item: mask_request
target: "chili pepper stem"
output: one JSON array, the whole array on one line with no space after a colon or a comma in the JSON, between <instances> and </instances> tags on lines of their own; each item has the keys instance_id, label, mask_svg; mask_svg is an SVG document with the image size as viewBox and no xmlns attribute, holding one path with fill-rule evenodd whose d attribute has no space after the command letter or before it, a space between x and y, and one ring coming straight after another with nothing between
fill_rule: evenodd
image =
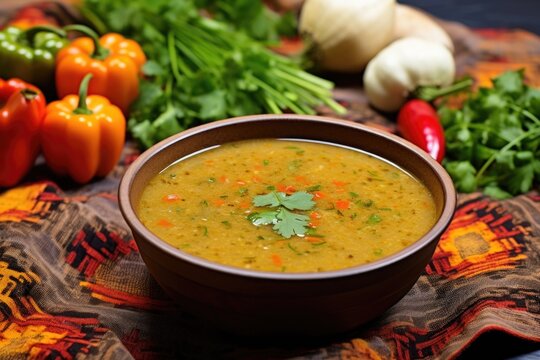
<instances>
[{"instance_id":1,"label":"chili pepper stem","mask_svg":"<svg viewBox=\"0 0 540 360\"><path fill-rule=\"evenodd\" d=\"M30 89L22 89L20 92L27 101L31 101L32 100L38 96L38 92L35 91Z\"/></svg>"},{"instance_id":2,"label":"chili pepper stem","mask_svg":"<svg viewBox=\"0 0 540 360\"><path fill-rule=\"evenodd\" d=\"M42 32L46 32L53 33L59 36L60 37L66 38L67 36L66 32L61 29L55 28L56 27L48 26L41 25L39 26L35 26L28 29L24 31L19 35L20 39L25 39L28 43L32 44L35 37L37 33Z\"/></svg>"},{"instance_id":3,"label":"chili pepper stem","mask_svg":"<svg viewBox=\"0 0 540 360\"><path fill-rule=\"evenodd\" d=\"M91 38L94 44L94 50L90 57L101 60L105 59L109 54L109 50L104 47L99 43L99 39L97 33L88 27L83 25L75 24L73 25L68 25L63 28L63 30L68 31L78 31Z\"/></svg>"},{"instance_id":4,"label":"chili pepper stem","mask_svg":"<svg viewBox=\"0 0 540 360\"><path fill-rule=\"evenodd\" d=\"M90 81L93 76L94 75L90 73L85 76L81 82L79 90L79 98L78 107L72 111L74 114L85 115L89 115L94 113L87 107L86 101L88 89L88 86Z\"/></svg>"},{"instance_id":5,"label":"chili pepper stem","mask_svg":"<svg viewBox=\"0 0 540 360\"><path fill-rule=\"evenodd\" d=\"M414 93L414 97L421 99L425 101L430 102L440 97L445 96L462 91L468 88L473 84L473 80L470 78L466 78L451 85L446 87L440 88L427 86L425 87L419 87Z\"/></svg>"}]
</instances>

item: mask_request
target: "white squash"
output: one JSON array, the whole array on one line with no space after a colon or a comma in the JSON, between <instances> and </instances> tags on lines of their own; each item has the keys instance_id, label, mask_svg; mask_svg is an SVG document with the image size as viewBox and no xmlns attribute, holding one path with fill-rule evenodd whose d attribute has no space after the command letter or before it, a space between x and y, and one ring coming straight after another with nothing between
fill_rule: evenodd
<instances>
[{"instance_id":1,"label":"white squash","mask_svg":"<svg viewBox=\"0 0 540 360\"><path fill-rule=\"evenodd\" d=\"M452 52L454 51L454 46L450 37L443 28L439 25L429 16L423 12L407 5L397 4L395 9L396 11L394 31L394 39L398 39L408 37L417 37L432 41L444 45Z\"/></svg>"},{"instance_id":2,"label":"white squash","mask_svg":"<svg viewBox=\"0 0 540 360\"><path fill-rule=\"evenodd\" d=\"M300 33L313 42L315 61L322 69L345 72L356 72L362 70L369 61L382 49L392 41L394 32L394 20L395 0L306 0L302 9L299 22Z\"/></svg>"},{"instance_id":3,"label":"white squash","mask_svg":"<svg viewBox=\"0 0 540 360\"><path fill-rule=\"evenodd\" d=\"M443 45L419 38L407 37L396 41L384 49L369 62L364 73L364 89L370 103L375 107L384 111L396 111L402 106L409 94L420 86L447 86L453 82L455 74L455 63L451 52Z\"/></svg>"}]
</instances>

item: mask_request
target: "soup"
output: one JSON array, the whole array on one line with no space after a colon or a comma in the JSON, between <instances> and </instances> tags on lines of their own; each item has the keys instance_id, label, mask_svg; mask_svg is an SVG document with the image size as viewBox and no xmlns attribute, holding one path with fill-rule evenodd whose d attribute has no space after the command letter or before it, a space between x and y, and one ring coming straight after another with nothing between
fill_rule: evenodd
<instances>
[{"instance_id":1,"label":"soup","mask_svg":"<svg viewBox=\"0 0 540 360\"><path fill-rule=\"evenodd\" d=\"M145 226L169 244L190 254L223 264L253 270L283 272L317 272L341 269L371 262L400 251L423 236L436 222L435 204L428 189L418 180L394 165L364 152L331 144L296 140L261 139L228 143L184 158L166 168L146 185L138 205L138 216Z\"/></svg>"}]
</instances>

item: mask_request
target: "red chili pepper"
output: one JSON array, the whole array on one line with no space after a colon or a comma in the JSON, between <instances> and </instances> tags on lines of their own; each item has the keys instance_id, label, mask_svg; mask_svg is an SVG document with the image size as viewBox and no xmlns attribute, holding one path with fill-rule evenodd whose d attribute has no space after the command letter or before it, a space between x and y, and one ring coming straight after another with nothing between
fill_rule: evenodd
<instances>
[{"instance_id":1,"label":"red chili pepper","mask_svg":"<svg viewBox=\"0 0 540 360\"><path fill-rule=\"evenodd\" d=\"M445 143L444 132L438 116L433 107L426 101L418 99L414 99L407 102L400 110L397 121L398 130L404 138L410 141L428 153L440 163L445 156Z\"/></svg>"}]
</instances>

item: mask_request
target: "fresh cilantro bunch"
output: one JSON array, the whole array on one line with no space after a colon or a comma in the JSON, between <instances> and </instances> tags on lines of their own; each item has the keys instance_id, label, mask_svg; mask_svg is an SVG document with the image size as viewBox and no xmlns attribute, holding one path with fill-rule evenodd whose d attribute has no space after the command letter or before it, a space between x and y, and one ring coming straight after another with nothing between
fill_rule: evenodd
<instances>
[{"instance_id":1,"label":"fresh cilantro bunch","mask_svg":"<svg viewBox=\"0 0 540 360\"><path fill-rule=\"evenodd\" d=\"M458 191L469 193L481 187L487 195L500 199L509 197L530 191L540 180L540 90L525 85L523 70L507 72L494 79L492 88L480 88L476 94L471 94L459 110L441 106L439 113L445 131L447 155L443 164L453 179Z\"/></svg>"},{"instance_id":2,"label":"fresh cilantro bunch","mask_svg":"<svg viewBox=\"0 0 540 360\"><path fill-rule=\"evenodd\" d=\"M203 123L235 116L264 113L280 113L290 111L300 114L315 114L315 106L326 105L341 114L346 110L332 99L332 83L303 71L296 60L278 55L267 48L268 43L274 42L282 31L290 31L290 26L276 18L262 5L261 0L233 0L229 1L205 0L85 0L81 12L100 32L111 31L118 32L139 42L149 60L142 69L145 78L141 81L139 99L131 106L128 128L135 139L144 147L148 147L161 140L185 129Z\"/></svg>"},{"instance_id":3,"label":"fresh cilantro bunch","mask_svg":"<svg viewBox=\"0 0 540 360\"><path fill-rule=\"evenodd\" d=\"M248 219L256 226L263 225L273 225L273 230L285 238L289 238L294 235L303 235L306 233L309 221L309 217L305 215L296 213L289 210L309 210L313 208L315 204L313 200L313 195L303 191L298 191L289 196L282 192L271 192L267 194L254 197L253 204L258 207L269 207L277 209L260 212L255 212L248 215Z\"/></svg>"}]
</instances>

